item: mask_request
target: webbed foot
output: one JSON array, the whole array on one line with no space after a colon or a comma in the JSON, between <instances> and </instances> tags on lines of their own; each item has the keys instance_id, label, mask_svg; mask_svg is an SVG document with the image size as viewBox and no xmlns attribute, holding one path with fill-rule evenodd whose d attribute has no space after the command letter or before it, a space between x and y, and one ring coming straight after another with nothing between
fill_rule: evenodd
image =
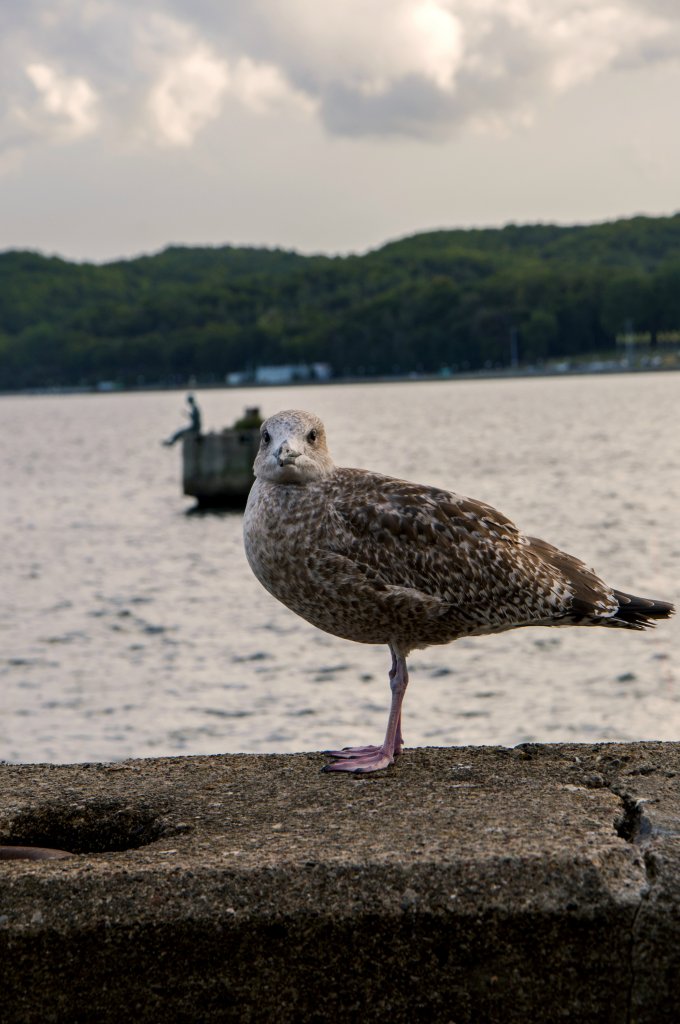
<instances>
[{"instance_id":1,"label":"webbed foot","mask_svg":"<svg viewBox=\"0 0 680 1024\"><path fill-rule=\"evenodd\" d=\"M394 762L394 757L381 747L370 746L361 748L347 748L343 751L326 752L341 759L323 766L322 771L327 772L348 772L358 774L373 772L384 769Z\"/></svg>"}]
</instances>

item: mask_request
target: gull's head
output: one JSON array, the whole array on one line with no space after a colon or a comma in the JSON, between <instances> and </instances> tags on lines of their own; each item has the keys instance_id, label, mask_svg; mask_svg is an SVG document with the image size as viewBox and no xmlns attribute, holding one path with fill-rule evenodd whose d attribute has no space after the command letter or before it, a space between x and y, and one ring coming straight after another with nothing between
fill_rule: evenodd
<instances>
[{"instance_id":1,"label":"gull's head","mask_svg":"<svg viewBox=\"0 0 680 1024\"><path fill-rule=\"evenodd\" d=\"M308 412L297 410L286 410L278 413L267 419L261 426L259 450L254 463L254 475L259 479L274 483L301 485L323 478L332 472L334 464L328 451L324 426L318 417Z\"/></svg>"}]
</instances>

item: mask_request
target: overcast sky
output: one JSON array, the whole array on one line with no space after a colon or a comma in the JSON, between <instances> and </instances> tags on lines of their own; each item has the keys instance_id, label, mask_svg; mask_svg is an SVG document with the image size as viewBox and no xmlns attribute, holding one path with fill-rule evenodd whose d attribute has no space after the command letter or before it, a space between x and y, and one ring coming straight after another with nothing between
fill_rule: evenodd
<instances>
[{"instance_id":1,"label":"overcast sky","mask_svg":"<svg viewBox=\"0 0 680 1024\"><path fill-rule=\"evenodd\" d=\"M191 0L3 0L0 12L0 248L28 248L96 261L158 250L170 243L275 245L310 252L364 251L387 240L432 228L544 221L589 222L640 213L673 213L680 208L680 0Z\"/></svg>"}]
</instances>

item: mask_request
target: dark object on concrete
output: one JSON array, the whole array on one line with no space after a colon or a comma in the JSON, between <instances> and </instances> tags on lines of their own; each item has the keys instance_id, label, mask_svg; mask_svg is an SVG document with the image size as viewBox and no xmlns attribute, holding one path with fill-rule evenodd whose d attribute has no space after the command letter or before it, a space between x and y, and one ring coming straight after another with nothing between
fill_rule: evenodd
<instances>
[{"instance_id":1,"label":"dark object on concrete","mask_svg":"<svg viewBox=\"0 0 680 1024\"><path fill-rule=\"evenodd\" d=\"M20 859L31 860L38 860L61 859L72 856L69 851L35 846L20 846L0 846L0 861L5 860L16 860Z\"/></svg>"},{"instance_id":2,"label":"dark object on concrete","mask_svg":"<svg viewBox=\"0 0 680 1024\"><path fill-rule=\"evenodd\" d=\"M143 1022L307 1022L385 1020L393 1024L496 1024L574 1022L676 1024L680 996L680 744L645 743L405 750L391 774L335 777L308 770L323 763L322 755L196 757L75 766L0 765L0 843L60 843L82 855L52 862L14 861L0 864L0 947L3 1024Z\"/></svg>"}]
</instances>

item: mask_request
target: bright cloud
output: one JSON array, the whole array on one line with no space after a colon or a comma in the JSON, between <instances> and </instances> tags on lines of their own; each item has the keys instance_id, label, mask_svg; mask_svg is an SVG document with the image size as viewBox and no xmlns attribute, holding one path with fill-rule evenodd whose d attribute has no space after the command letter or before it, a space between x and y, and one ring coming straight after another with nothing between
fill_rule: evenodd
<instances>
[{"instance_id":1,"label":"bright cloud","mask_svg":"<svg viewBox=\"0 0 680 1024\"><path fill-rule=\"evenodd\" d=\"M406 76L418 76L444 89L451 89L463 52L463 27L459 18L444 0L344 0L341 4L325 5L313 0L289 0L284 4L260 1L252 10L265 27L263 37L258 43L259 53L285 69L288 76L316 93L340 83L369 95L386 92L394 82Z\"/></svg>"},{"instance_id":2,"label":"bright cloud","mask_svg":"<svg viewBox=\"0 0 680 1024\"><path fill-rule=\"evenodd\" d=\"M224 97L230 95L254 114L264 115L282 105L292 104L306 113L312 113L315 105L313 100L291 86L279 68L271 64L260 63L241 57L231 68L226 60L218 59L205 47L199 46L183 56L169 60L150 91L147 108L151 123L158 140L171 145L186 146L192 144L197 134L220 114Z\"/></svg>"},{"instance_id":3,"label":"bright cloud","mask_svg":"<svg viewBox=\"0 0 680 1024\"><path fill-rule=\"evenodd\" d=\"M644 61L646 45L663 38L669 24L662 18L630 9L623 17L621 9L612 5L600 4L576 10L566 15L547 22L545 26L545 38L553 58L550 79L555 89L561 92L587 81L623 59L637 56Z\"/></svg>"},{"instance_id":4,"label":"bright cloud","mask_svg":"<svg viewBox=\"0 0 680 1024\"><path fill-rule=\"evenodd\" d=\"M292 87L278 66L271 64L255 62L246 57L237 61L229 80L230 91L243 105L256 114L265 114L282 105L292 105L307 113L312 113L315 108L315 101L303 92Z\"/></svg>"},{"instance_id":5,"label":"bright cloud","mask_svg":"<svg viewBox=\"0 0 680 1024\"><path fill-rule=\"evenodd\" d=\"M75 138L91 133L97 126L97 93L83 77L60 74L46 63L31 63L26 68L26 74L40 95L44 111L54 119L55 125L65 137Z\"/></svg>"},{"instance_id":6,"label":"bright cloud","mask_svg":"<svg viewBox=\"0 0 680 1024\"><path fill-rule=\"evenodd\" d=\"M456 74L464 54L464 34L461 22L452 12L433 0L425 0L407 8L406 16L406 26L412 25L423 69L427 77L431 78L439 88L446 90L453 87Z\"/></svg>"},{"instance_id":7,"label":"bright cloud","mask_svg":"<svg viewBox=\"0 0 680 1024\"><path fill-rule=\"evenodd\" d=\"M222 95L226 91L229 76L226 63L216 58L204 47L199 46L182 57L171 61L152 87L148 99L148 111L159 141L176 146L189 146L199 131L220 113Z\"/></svg>"}]
</instances>

